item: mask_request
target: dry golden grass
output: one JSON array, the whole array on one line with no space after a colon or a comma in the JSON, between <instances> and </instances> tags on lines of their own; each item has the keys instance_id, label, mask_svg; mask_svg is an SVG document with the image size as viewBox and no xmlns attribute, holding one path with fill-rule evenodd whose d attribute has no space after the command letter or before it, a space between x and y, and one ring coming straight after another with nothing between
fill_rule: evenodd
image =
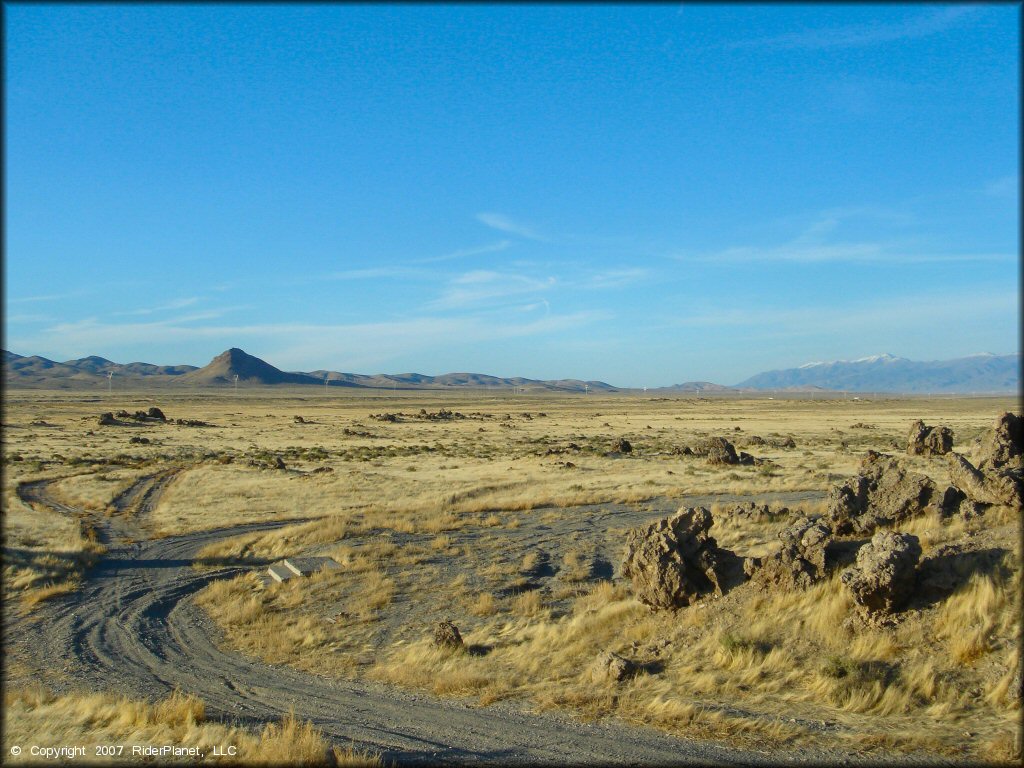
<instances>
[{"instance_id":1,"label":"dry golden grass","mask_svg":"<svg viewBox=\"0 0 1024 768\"><path fill-rule=\"evenodd\" d=\"M205 704L195 697L176 692L154 704L103 693L78 693L55 696L38 687L5 691L4 755L8 755L13 745L36 744L82 746L86 754L63 759L96 764L152 762L154 758L132 754L132 746L167 744L198 751L199 755L176 757L172 762L202 763L214 747L235 747L237 761L252 764L330 765L381 766L380 757L332 747L310 723L298 721L290 714L279 723L268 723L260 734L205 721ZM53 757L33 756L26 750L19 761L26 763L53 763ZM97 754L97 746L122 745L122 754Z\"/></svg>"}]
</instances>

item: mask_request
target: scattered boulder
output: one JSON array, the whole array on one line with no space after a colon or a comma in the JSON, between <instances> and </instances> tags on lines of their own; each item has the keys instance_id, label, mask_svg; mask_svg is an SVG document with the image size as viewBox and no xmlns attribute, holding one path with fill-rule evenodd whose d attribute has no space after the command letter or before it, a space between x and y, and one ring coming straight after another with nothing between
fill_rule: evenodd
<instances>
[{"instance_id":1,"label":"scattered boulder","mask_svg":"<svg viewBox=\"0 0 1024 768\"><path fill-rule=\"evenodd\" d=\"M911 425L908 436L907 451L908 455L945 455L951 451L953 443L953 433L951 429L945 426L926 426L923 421L918 420Z\"/></svg>"},{"instance_id":2,"label":"scattered boulder","mask_svg":"<svg viewBox=\"0 0 1024 768\"><path fill-rule=\"evenodd\" d=\"M722 464L733 465L739 463L739 458L733 444L722 437L714 436L700 440L693 449L694 454L705 457L709 464Z\"/></svg>"},{"instance_id":3,"label":"scattered boulder","mask_svg":"<svg viewBox=\"0 0 1024 768\"><path fill-rule=\"evenodd\" d=\"M872 533L879 526L888 526L920 515L932 504L939 501L934 482L922 475L907 472L896 457L869 450L862 462L859 474L843 483L832 488L829 495L826 519L836 535L856 534L863 535Z\"/></svg>"},{"instance_id":4,"label":"scattered boulder","mask_svg":"<svg viewBox=\"0 0 1024 768\"><path fill-rule=\"evenodd\" d=\"M633 449L631 444L626 438L618 438L612 446L612 451L624 454L632 453Z\"/></svg>"},{"instance_id":5,"label":"scattered boulder","mask_svg":"<svg viewBox=\"0 0 1024 768\"><path fill-rule=\"evenodd\" d=\"M464 642L458 629L450 620L444 620L435 625L433 636L433 641L434 645L442 648L455 649L460 649L464 647Z\"/></svg>"},{"instance_id":6,"label":"scattered boulder","mask_svg":"<svg viewBox=\"0 0 1024 768\"><path fill-rule=\"evenodd\" d=\"M1024 417L1006 411L999 416L991 431L984 433L981 438L979 450L976 455L979 469L983 471L1007 468L1020 470L1024 468Z\"/></svg>"},{"instance_id":7,"label":"scattered boulder","mask_svg":"<svg viewBox=\"0 0 1024 768\"><path fill-rule=\"evenodd\" d=\"M153 419L163 422L167 420L164 414L160 408L153 406L148 409L147 413L147 417Z\"/></svg>"},{"instance_id":8,"label":"scattered boulder","mask_svg":"<svg viewBox=\"0 0 1024 768\"><path fill-rule=\"evenodd\" d=\"M304 419L301 415L297 415L293 417L293 419L294 423L301 424L305 423Z\"/></svg>"},{"instance_id":9,"label":"scattered boulder","mask_svg":"<svg viewBox=\"0 0 1024 768\"><path fill-rule=\"evenodd\" d=\"M1024 507L1024 484L1021 472L1010 468L989 469L984 472L977 468L962 455L952 452L947 457L950 479L957 488L961 489L970 501L985 504L994 504L1011 506L1019 509Z\"/></svg>"},{"instance_id":10,"label":"scattered boulder","mask_svg":"<svg viewBox=\"0 0 1024 768\"><path fill-rule=\"evenodd\" d=\"M708 532L713 523L711 513L705 507L682 509L673 516L630 531L627 536L621 574L631 579L637 599L655 609L678 609L708 595L721 595L734 584L743 579L743 561L731 551L719 548Z\"/></svg>"},{"instance_id":11,"label":"scattered boulder","mask_svg":"<svg viewBox=\"0 0 1024 768\"><path fill-rule=\"evenodd\" d=\"M608 651L601 654L595 661L592 667L592 678L603 679L618 683L636 674L638 667L636 663L616 653Z\"/></svg>"},{"instance_id":12,"label":"scattered boulder","mask_svg":"<svg viewBox=\"0 0 1024 768\"><path fill-rule=\"evenodd\" d=\"M134 436L129 439L129 444L148 444L151 442L148 438L139 436Z\"/></svg>"},{"instance_id":13,"label":"scattered boulder","mask_svg":"<svg viewBox=\"0 0 1024 768\"><path fill-rule=\"evenodd\" d=\"M779 551L765 558L748 558L744 564L744 571L764 589L779 587L786 589L804 589L821 580L826 574L826 550L833 537L833 529L818 517L803 516L778 534L783 544Z\"/></svg>"},{"instance_id":14,"label":"scattered boulder","mask_svg":"<svg viewBox=\"0 0 1024 768\"><path fill-rule=\"evenodd\" d=\"M772 522L779 518L786 517L791 513L786 506L773 511L768 504L750 501L738 504L730 508L726 513L730 519L737 519L757 523L763 523Z\"/></svg>"},{"instance_id":15,"label":"scattered boulder","mask_svg":"<svg viewBox=\"0 0 1024 768\"><path fill-rule=\"evenodd\" d=\"M179 426L198 427L203 427L214 426L211 424L201 420L176 418L173 423Z\"/></svg>"},{"instance_id":16,"label":"scattered boulder","mask_svg":"<svg viewBox=\"0 0 1024 768\"><path fill-rule=\"evenodd\" d=\"M870 542L862 547L857 553L856 566L843 573L841 579L851 592L856 603L868 614L889 614L903 607L913 592L916 584L916 568L922 552L918 537L911 534L888 531L880 531L873 536Z\"/></svg>"},{"instance_id":17,"label":"scattered boulder","mask_svg":"<svg viewBox=\"0 0 1024 768\"><path fill-rule=\"evenodd\" d=\"M106 426L115 425L119 422L116 421L112 412L104 412L98 419L98 424L101 426Z\"/></svg>"},{"instance_id":18,"label":"scattered boulder","mask_svg":"<svg viewBox=\"0 0 1024 768\"><path fill-rule=\"evenodd\" d=\"M287 469L286 464L280 456L275 456L273 464L274 469L283 470Z\"/></svg>"}]
</instances>

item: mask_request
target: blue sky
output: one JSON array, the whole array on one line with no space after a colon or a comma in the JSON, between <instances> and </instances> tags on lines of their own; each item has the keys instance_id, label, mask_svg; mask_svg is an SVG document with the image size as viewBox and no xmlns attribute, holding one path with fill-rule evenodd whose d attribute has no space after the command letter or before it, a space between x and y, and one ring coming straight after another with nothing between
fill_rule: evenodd
<instances>
[{"instance_id":1,"label":"blue sky","mask_svg":"<svg viewBox=\"0 0 1024 768\"><path fill-rule=\"evenodd\" d=\"M622 386L658 386L696 379L732 384L762 370L886 352L922 360L1019 350L1019 5L481 5L477 6L349 5L11 5L6 5L5 349L61 360L96 354L121 362L200 365L234 345L287 370L329 369L365 373L472 371L507 376L600 379Z\"/></svg>"}]
</instances>

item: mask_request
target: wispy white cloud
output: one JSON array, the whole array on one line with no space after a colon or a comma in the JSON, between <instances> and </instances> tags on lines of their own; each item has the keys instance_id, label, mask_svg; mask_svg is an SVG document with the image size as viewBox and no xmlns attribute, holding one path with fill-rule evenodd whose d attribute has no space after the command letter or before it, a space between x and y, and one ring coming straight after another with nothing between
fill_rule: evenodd
<instances>
[{"instance_id":1,"label":"wispy white cloud","mask_svg":"<svg viewBox=\"0 0 1024 768\"><path fill-rule=\"evenodd\" d=\"M40 295L24 297L15 297L6 299L9 304L30 303L56 301L79 297L92 293L93 291L81 289L74 291L62 293Z\"/></svg>"},{"instance_id":2,"label":"wispy white cloud","mask_svg":"<svg viewBox=\"0 0 1024 768\"><path fill-rule=\"evenodd\" d=\"M414 263L433 263L465 258L503 251L509 248L513 244L511 240L502 240L497 242L475 247L460 249L443 255L418 259Z\"/></svg>"},{"instance_id":3,"label":"wispy white cloud","mask_svg":"<svg viewBox=\"0 0 1024 768\"><path fill-rule=\"evenodd\" d=\"M718 251L693 254L677 254L676 259L727 263L756 261L818 263L841 262L920 263L1003 261L1016 258L1014 254L997 252L943 253L910 245L906 240L890 239L840 240L836 232L845 221L856 218L886 219L890 222L903 222L911 218L898 213L866 207L832 208L822 212L791 239L781 244L732 246Z\"/></svg>"},{"instance_id":4,"label":"wispy white cloud","mask_svg":"<svg viewBox=\"0 0 1024 768\"><path fill-rule=\"evenodd\" d=\"M346 270L330 273L322 278L327 280L338 281L411 277L419 276L422 272L406 267L393 266L389 267L367 268L362 269Z\"/></svg>"},{"instance_id":5,"label":"wispy white cloud","mask_svg":"<svg viewBox=\"0 0 1024 768\"><path fill-rule=\"evenodd\" d=\"M593 274L585 278L580 282L579 287L587 289L610 289L624 287L646 278L650 272L645 268L627 268L623 269L614 269Z\"/></svg>"},{"instance_id":6,"label":"wispy white cloud","mask_svg":"<svg viewBox=\"0 0 1024 768\"><path fill-rule=\"evenodd\" d=\"M22 324L39 323L52 322L56 319L52 315L24 313L5 317L6 322L11 323L24 323Z\"/></svg>"},{"instance_id":7,"label":"wispy white cloud","mask_svg":"<svg viewBox=\"0 0 1024 768\"><path fill-rule=\"evenodd\" d=\"M188 297L175 300L155 307L124 311L119 311L111 313L114 316L143 316L183 308L198 303L200 299L197 297Z\"/></svg>"},{"instance_id":8,"label":"wispy white cloud","mask_svg":"<svg viewBox=\"0 0 1024 768\"><path fill-rule=\"evenodd\" d=\"M973 5L958 5L922 12L898 22L839 26L805 30L779 35L729 43L725 47L731 49L751 48L809 50L822 50L844 48L865 47L925 37L954 27L966 19L978 13L983 9Z\"/></svg>"},{"instance_id":9,"label":"wispy white cloud","mask_svg":"<svg viewBox=\"0 0 1024 768\"><path fill-rule=\"evenodd\" d=\"M485 225L494 229L516 235L527 239L541 241L547 240L533 226L518 222L504 214L491 212L481 212L476 215L477 220Z\"/></svg>"},{"instance_id":10,"label":"wispy white cloud","mask_svg":"<svg viewBox=\"0 0 1024 768\"><path fill-rule=\"evenodd\" d=\"M833 333L842 331L900 329L916 326L935 328L944 325L952 326L966 321L977 322L980 318L1016 316L1020 298L1015 290L998 289L992 290L957 291L951 290L933 291L853 304L843 302L801 307L751 306L740 309L711 308L681 317L662 327L729 328L732 335L738 328L746 328L753 333L792 338ZM935 307L942 307L941 318L935 316Z\"/></svg>"},{"instance_id":11,"label":"wispy white cloud","mask_svg":"<svg viewBox=\"0 0 1024 768\"><path fill-rule=\"evenodd\" d=\"M546 291L554 287L557 281L555 277L537 278L519 274L486 270L475 270L460 275L450 281L444 293L437 299L428 304L428 308L436 310L476 307L485 304L493 304L497 301L511 297Z\"/></svg>"}]
</instances>

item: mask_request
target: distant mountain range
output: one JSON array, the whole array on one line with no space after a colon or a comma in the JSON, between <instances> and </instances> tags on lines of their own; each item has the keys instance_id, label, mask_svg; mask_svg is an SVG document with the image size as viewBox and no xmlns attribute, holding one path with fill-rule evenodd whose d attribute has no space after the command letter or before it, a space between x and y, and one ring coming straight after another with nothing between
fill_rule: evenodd
<instances>
[{"instance_id":1,"label":"distant mountain range","mask_svg":"<svg viewBox=\"0 0 1024 768\"><path fill-rule=\"evenodd\" d=\"M46 389L96 389L108 384L108 374L112 373L118 388L135 387L234 387L236 382L241 386L316 385L336 386L382 389L445 389L454 387L473 388L498 388L576 392L618 390L605 382L568 379L544 381L518 377L504 378L472 373L451 373L439 376L430 376L416 373L367 375L320 370L312 372L286 372L235 347L219 354L203 368L188 365L160 366L144 363L119 364L96 356L62 362L57 362L38 356L24 357L8 351L3 352L4 382L7 387Z\"/></svg>"},{"instance_id":2,"label":"distant mountain range","mask_svg":"<svg viewBox=\"0 0 1024 768\"><path fill-rule=\"evenodd\" d=\"M96 389L106 385L111 373L118 387L232 387L236 382L242 386L282 386L310 385L380 389L521 388L528 391L597 392L633 391L598 381L504 378L474 373L452 373L434 376L413 373L368 375L321 370L310 372L286 372L235 347L220 354L202 368L186 365L162 366L139 362L120 364L95 356L61 362L3 351L4 384L13 388L59 389ZM796 368L760 373L732 387L704 381L696 381L649 389L649 393L737 394L760 391L818 391L991 394L1020 392L1020 354L994 355L988 353L944 361L918 362L886 354L849 361L813 362Z\"/></svg>"},{"instance_id":3,"label":"distant mountain range","mask_svg":"<svg viewBox=\"0 0 1024 768\"><path fill-rule=\"evenodd\" d=\"M921 362L884 354L849 361L813 362L796 368L760 373L739 383L736 387L762 390L780 390L812 387L853 392L934 393L959 393L970 394L1019 392L1021 354L1001 355L984 353L950 360Z\"/></svg>"}]
</instances>

